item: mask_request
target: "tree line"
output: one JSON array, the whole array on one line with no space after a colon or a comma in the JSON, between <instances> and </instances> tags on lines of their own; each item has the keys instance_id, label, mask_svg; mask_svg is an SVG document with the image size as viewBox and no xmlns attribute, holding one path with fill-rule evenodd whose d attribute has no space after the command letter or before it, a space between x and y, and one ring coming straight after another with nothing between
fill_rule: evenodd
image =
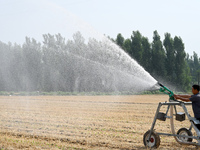
<instances>
[{"instance_id":1,"label":"tree line","mask_svg":"<svg viewBox=\"0 0 200 150\"><path fill-rule=\"evenodd\" d=\"M54 35L48 34L43 34L43 43L37 42L35 39L26 37L25 41L22 45L9 43L0 42L0 91L40 91L49 92L54 91L77 92L89 92L94 91L99 92L126 91L130 90L135 83L130 80L134 77L127 72L137 73L123 56L121 52L120 53L116 52L117 47L106 42L98 41L95 39L89 39L87 43L79 31L73 36L73 40L67 40L59 34ZM184 44L181 38L176 36L173 39L170 34L166 33L163 41L162 42L157 31L154 31L152 43L138 31L134 31L130 38L126 39L120 34L118 34L116 39L113 41L141 65L155 78L159 81L166 81L170 84L174 85L179 90L189 91L192 83L193 84L199 83L200 77L200 59L195 51L192 57L185 53Z\"/></svg>"},{"instance_id":2,"label":"tree line","mask_svg":"<svg viewBox=\"0 0 200 150\"><path fill-rule=\"evenodd\" d=\"M184 44L182 38L177 36L173 37L172 38L170 33L165 33L163 42L161 39L157 31L153 31L153 39L151 43L149 42L148 38L143 36L139 31L133 31L131 38L126 39L119 33L114 41L117 44L123 49L134 59L140 64L154 77L159 81L163 81L166 82L174 87L178 90L182 90L187 91L191 89L191 84L199 84L200 80L200 59L195 51L192 56L189 56L189 54L186 54Z\"/></svg>"}]
</instances>

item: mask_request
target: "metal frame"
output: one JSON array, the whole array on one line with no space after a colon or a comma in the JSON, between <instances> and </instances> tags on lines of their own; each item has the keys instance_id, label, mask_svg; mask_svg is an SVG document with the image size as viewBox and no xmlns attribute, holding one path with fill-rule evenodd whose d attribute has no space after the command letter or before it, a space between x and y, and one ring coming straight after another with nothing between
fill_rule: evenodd
<instances>
[{"instance_id":1,"label":"metal frame","mask_svg":"<svg viewBox=\"0 0 200 150\"><path fill-rule=\"evenodd\" d=\"M194 121L196 124L200 124L200 122L195 118L190 116L185 105L190 105L193 103L189 102L184 102L176 100L171 100L170 98L169 102L159 103L157 108L155 116L151 127L149 135L147 139L149 139L146 141L150 141L151 133L152 135L156 122L160 109L163 105L168 106L167 108L165 117L170 119L171 128L172 134L167 133L163 133L155 132L159 135L173 136L178 143L186 145L193 145L200 146L200 133L199 129L195 126ZM189 127L190 132L193 127L196 132L197 136L191 136L179 135L175 133L173 117L174 116L173 112L173 108L174 108L176 113L177 113L176 108L176 106L181 106L183 109L185 113L191 124L190 129ZM184 142L178 139L180 138L177 137L183 137L195 139L197 140L197 144L196 142ZM170 109L170 114L168 117L167 115L169 111Z\"/></svg>"}]
</instances>

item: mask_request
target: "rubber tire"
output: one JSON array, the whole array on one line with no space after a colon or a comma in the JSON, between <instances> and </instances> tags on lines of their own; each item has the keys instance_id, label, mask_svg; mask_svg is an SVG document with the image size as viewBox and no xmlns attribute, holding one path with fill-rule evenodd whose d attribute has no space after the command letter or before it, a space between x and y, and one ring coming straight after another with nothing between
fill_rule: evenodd
<instances>
[{"instance_id":1,"label":"rubber tire","mask_svg":"<svg viewBox=\"0 0 200 150\"><path fill-rule=\"evenodd\" d=\"M192 132L186 128L182 128L178 130L177 135L184 135L189 136L193 136ZM179 140L183 142L192 142L193 139L191 138L178 137Z\"/></svg>"},{"instance_id":2,"label":"rubber tire","mask_svg":"<svg viewBox=\"0 0 200 150\"><path fill-rule=\"evenodd\" d=\"M147 139L150 132L150 130L149 130L144 134L143 138L143 142L145 146L145 147L152 148L158 148L160 144L160 138L158 134L154 131L152 132L151 137L149 142L147 142Z\"/></svg>"}]
</instances>

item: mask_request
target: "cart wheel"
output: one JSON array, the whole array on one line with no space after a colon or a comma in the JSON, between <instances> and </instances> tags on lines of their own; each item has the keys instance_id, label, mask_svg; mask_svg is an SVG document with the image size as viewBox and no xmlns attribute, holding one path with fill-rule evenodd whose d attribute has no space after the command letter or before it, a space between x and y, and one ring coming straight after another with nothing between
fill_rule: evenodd
<instances>
[{"instance_id":1,"label":"cart wheel","mask_svg":"<svg viewBox=\"0 0 200 150\"><path fill-rule=\"evenodd\" d=\"M177 135L182 135L185 136L183 135L188 136L193 136L192 132L189 130L185 128L182 128L178 130ZM193 139L192 138L182 137L178 137L178 139L182 142L192 142Z\"/></svg>"},{"instance_id":2,"label":"cart wheel","mask_svg":"<svg viewBox=\"0 0 200 150\"><path fill-rule=\"evenodd\" d=\"M160 138L158 134L154 131L152 133L149 142L148 139L150 131L149 129L144 135L143 138L143 142L146 147L153 148L158 148L160 144Z\"/></svg>"}]
</instances>

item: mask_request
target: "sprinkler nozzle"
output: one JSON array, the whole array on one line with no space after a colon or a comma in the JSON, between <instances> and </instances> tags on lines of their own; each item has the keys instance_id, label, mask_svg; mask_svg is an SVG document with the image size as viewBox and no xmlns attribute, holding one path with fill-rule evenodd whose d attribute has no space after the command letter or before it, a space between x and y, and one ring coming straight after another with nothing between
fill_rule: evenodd
<instances>
[{"instance_id":1,"label":"sprinkler nozzle","mask_svg":"<svg viewBox=\"0 0 200 150\"><path fill-rule=\"evenodd\" d=\"M164 85L162 85L162 84L158 82L157 84L161 86L162 87L164 87Z\"/></svg>"}]
</instances>

